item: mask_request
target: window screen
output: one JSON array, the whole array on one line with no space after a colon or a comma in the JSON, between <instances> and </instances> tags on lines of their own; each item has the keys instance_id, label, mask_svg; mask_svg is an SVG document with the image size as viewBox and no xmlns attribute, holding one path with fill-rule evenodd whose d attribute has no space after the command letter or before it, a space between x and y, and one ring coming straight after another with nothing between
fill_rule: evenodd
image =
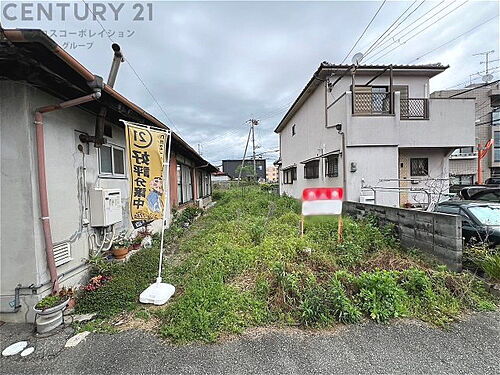
<instances>
[{"instance_id":1,"label":"window screen","mask_svg":"<svg viewBox=\"0 0 500 375\"><path fill-rule=\"evenodd\" d=\"M309 179L318 178L319 176L319 160L315 160L309 162L305 164L304 169L304 178Z\"/></svg>"},{"instance_id":2,"label":"window screen","mask_svg":"<svg viewBox=\"0 0 500 375\"><path fill-rule=\"evenodd\" d=\"M411 176L428 176L428 158L411 158L410 161L410 172Z\"/></svg>"},{"instance_id":3,"label":"window screen","mask_svg":"<svg viewBox=\"0 0 500 375\"><path fill-rule=\"evenodd\" d=\"M338 155L331 155L326 158L326 176L333 177L338 177Z\"/></svg>"}]
</instances>

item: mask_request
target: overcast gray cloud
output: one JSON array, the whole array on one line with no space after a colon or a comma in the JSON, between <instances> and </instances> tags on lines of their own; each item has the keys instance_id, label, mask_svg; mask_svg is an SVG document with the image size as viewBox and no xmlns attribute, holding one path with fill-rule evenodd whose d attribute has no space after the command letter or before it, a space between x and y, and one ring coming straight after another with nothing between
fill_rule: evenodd
<instances>
[{"instance_id":1,"label":"overcast gray cloud","mask_svg":"<svg viewBox=\"0 0 500 375\"><path fill-rule=\"evenodd\" d=\"M263 119L256 132L260 151L277 149L278 139L273 130L292 101L304 86L321 61L340 62L364 29L380 5L380 1L358 2L173 2L157 1L152 3L153 21L131 21L137 9L132 9L134 2L127 2L116 21L111 18L101 22L105 28L116 33L112 38L121 45L125 55L163 107L183 138L196 148L199 142L204 156L215 164L226 158L241 158L249 126L243 123L251 117ZM498 61L499 29L496 18L457 40L415 62L420 63L441 62L452 67L431 81L431 90L443 89L469 80L469 75L484 69L475 53L495 49L490 59ZM469 1L440 21L438 16L429 21L429 28L382 59L379 63L407 63L498 14L500 4L496 1ZM107 77L112 55L108 38L67 36L52 37L60 44L82 41L94 43L90 49L67 47L67 51L95 73ZM126 64L121 65L116 89L166 123L170 123ZM388 1L354 51L364 51L414 1L392 2ZM25 27L68 32L83 30L101 31L101 26L93 20L77 21L69 15L65 23L55 16L53 21L10 21L2 18L3 27ZM408 30L417 25L410 22L434 7L438 10L448 4L427 0L408 20ZM458 0L442 12L442 16L466 0ZM129 38L117 35L121 31L135 33ZM500 65L497 61L491 63L492 68ZM480 82L481 76L475 75L475 82ZM76 2L77 6L84 7L84 2ZM277 154L266 154L272 159Z\"/></svg>"}]
</instances>

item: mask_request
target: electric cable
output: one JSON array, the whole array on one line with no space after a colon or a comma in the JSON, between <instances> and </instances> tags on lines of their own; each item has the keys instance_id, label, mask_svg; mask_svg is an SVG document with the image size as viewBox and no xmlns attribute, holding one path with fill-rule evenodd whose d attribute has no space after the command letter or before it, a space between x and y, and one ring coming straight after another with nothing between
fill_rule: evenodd
<instances>
[{"instance_id":1,"label":"electric cable","mask_svg":"<svg viewBox=\"0 0 500 375\"><path fill-rule=\"evenodd\" d=\"M152 92L147 86L144 81L139 75L135 68L132 65L129 59L123 56L123 60L128 64L134 74L138 79L144 87L150 96L168 121L180 135L181 133L173 121L168 115L161 105ZM93 15L94 20L99 24L104 32L108 38L112 43L116 43L111 37L102 24L99 19L95 15L85 0L80 0L85 4L87 8Z\"/></svg>"},{"instance_id":2,"label":"electric cable","mask_svg":"<svg viewBox=\"0 0 500 375\"><path fill-rule=\"evenodd\" d=\"M352 47L341 62L340 64L342 65L349 56L354 49L357 45L375 19L378 14L386 2L388 0L384 0L366 27L362 33Z\"/></svg>"},{"instance_id":3,"label":"electric cable","mask_svg":"<svg viewBox=\"0 0 500 375\"><path fill-rule=\"evenodd\" d=\"M399 48L405 44L410 40L416 37L433 26L440 21L467 3L470 0L467 0L462 3L438 19L436 21L420 30L402 42L399 41L399 40L392 43L387 46L382 50L376 53L372 58L374 63L378 61L396 49ZM400 39L403 38L422 25L434 17L438 14L445 9L451 5L449 4L438 12L424 21L402 36ZM382 55L376 58L376 56L395 43L400 43Z\"/></svg>"},{"instance_id":4,"label":"electric cable","mask_svg":"<svg viewBox=\"0 0 500 375\"><path fill-rule=\"evenodd\" d=\"M465 35L473 31L491 21L496 18L498 18L498 15L496 15L477 25L463 33L448 41L416 58L408 62L408 64L410 64L416 61L417 61L423 57L428 55L433 52L434 52L439 49L446 45L455 41Z\"/></svg>"}]
</instances>

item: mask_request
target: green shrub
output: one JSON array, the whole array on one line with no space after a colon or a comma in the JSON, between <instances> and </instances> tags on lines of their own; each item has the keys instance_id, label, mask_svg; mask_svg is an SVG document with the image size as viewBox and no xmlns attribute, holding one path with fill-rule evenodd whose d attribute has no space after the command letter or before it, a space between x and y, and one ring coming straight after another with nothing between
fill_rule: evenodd
<instances>
[{"instance_id":1,"label":"green shrub","mask_svg":"<svg viewBox=\"0 0 500 375\"><path fill-rule=\"evenodd\" d=\"M162 319L161 334L179 343L193 341L214 342L221 333L238 333L245 327L259 321L265 314L263 304L256 300L247 293L241 293L234 288L225 284L217 282L203 282L192 286L184 292L182 296L164 309L157 312L157 316ZM256 314L255 309L261 312Z\"/></svg>"},{"instance_id":2,"label":"green shrub","mask_svg":"<svg viewBox=\"0 0 500 375\"><path fill-rule=\"evenodd\" d=\"M370 273L362 272L357 279L357 284L359 288L359 292L357 296L360 309L364 312L368 314L370 318L378 322L386 322L392 318L396 318L404 315L406 311L405 304L407 296L404 290L397 284L397 273L389 271L376 271Z\"/></svg>"},{"instance_id":3,"label":"green shrub","mask_svg":"<svg viewBox=\"0 0 500 375\"><path fill-rule=\"evenodd\" d=\"M335 320L342 323L356 323L361 319L362 315L361 311L356 306L347 294L345 289L340 279L342 275L336 275L331 279L326 292L326 301L330 307L331 312Z\"/></svg>"}]
</instances>

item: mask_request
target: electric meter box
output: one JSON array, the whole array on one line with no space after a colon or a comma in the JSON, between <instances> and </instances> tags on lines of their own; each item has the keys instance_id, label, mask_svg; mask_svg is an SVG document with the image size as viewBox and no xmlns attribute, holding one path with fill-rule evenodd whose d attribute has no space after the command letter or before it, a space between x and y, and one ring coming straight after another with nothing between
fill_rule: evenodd
<instances>
[{"instance_id":1,"label":"electric meter box","mask_svg":"<svg viewBox=\"0 0 500 375\"><path fill-rule=\"evenodd\" d=\"M122 214L121 193L120 189L111 189L95 188L89 192L90 204L90 225L93 227L105 227L122 221Z\"/></svg>"}]
</instances>

